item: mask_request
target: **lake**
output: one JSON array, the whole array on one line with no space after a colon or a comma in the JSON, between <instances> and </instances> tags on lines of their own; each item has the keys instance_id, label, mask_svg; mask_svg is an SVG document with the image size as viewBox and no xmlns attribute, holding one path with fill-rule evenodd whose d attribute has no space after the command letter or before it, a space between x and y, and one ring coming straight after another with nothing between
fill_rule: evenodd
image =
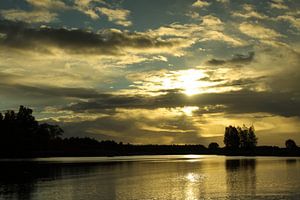
<instances>
[{"instance_id":1,"label":"lake","mask_svg":"<svg viewBox=\"0 0 300 200\"><path fill-rule=\"evenodd\" d=\"M47 158L16 160L0 160L0 199L43 200L91 200L130 199L134 200L153 199L160 199L164 200L181 199L191 200L200 199L300 199L300 158L256 157L234 157L190 155L164 155L162 156L146 156L112 157L66 158Z\"/></svg>"}]
</instances>

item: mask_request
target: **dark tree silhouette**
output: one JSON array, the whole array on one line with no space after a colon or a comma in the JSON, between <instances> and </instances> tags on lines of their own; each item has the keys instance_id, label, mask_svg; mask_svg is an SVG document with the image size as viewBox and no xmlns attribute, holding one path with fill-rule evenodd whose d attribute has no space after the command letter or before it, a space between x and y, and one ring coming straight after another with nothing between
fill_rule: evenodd
<instances>
[{"instance_id":1,"label":"dark tree silhouette","mask_svg":"<svg viewBox=\"0 0 300 200\"><path fill-rule=\"evenodd\" d=\"M252 126L248 128L244 125L243 127L238 127L230 126L225 128L224 141L224 143L227 148L236 149L240 148L243 149L252 149L256 147L257 143L257 138L255 134L255 131L254 126Z\"/></svg>"},{"instance_id":2,"label":"dark tree silhouette","mask_svg":"<svg viewBox=\"0 0 300 200\"><path fill-rule=\"evenodd\" d=\"M255 134L255 131L254 126L249 127L249 128L244 125L242 126L244 127L237 127L238 133L239 133L240 141L240 148L245 149L252 149L256 146L257 142L257 138Z\"/></svg>"},{"instance_id":3,"label":"dark tree silhouette","mask_svg":"<svg viewBox=\"0 0 300 200\"><path fill-rule=\"evenodd\" d=\"M294 141L295 140L290 139L286 140L285 144L287 149L288 149L292 150L297 148L296 142Z\"/></svg>"},{"instance_id":4,"label":"dark tree silhouette","mask_svg":"<svg viewBox=\"0 0 300 200\"><path fill-rule=\"evenodd\" d=\"M238 149L240 145L240 139L239 134L237 128L232 126L229 126L225 128L224 142L225 146L226 147L232 149Z\"/></svg>"},{"instance_id":5,"label":"dark tree silhouette","mask_svg":"<svg viewBox=\"0 0 300 200\"><path fill-rule=\"evenodd\" d=\"M258 138L256 136L254 127L253 125L249 128L248 133L248 138L249 142L248 146L251 148L254 148L257 144L257 142Z\"/></svg>"},{"instance_id":6,"label":"dark tree silhouette","mask_svg":"<svg viewBox=\"0 0 300 200\"><path fill-rule=\"evenodd\" d=\"M254 127L247 128L246 126L240 127L229 126L225 128L224 143L227 149L219 148L218 143L214 142L209 144L208 149L202 145L137 145L118 143L112 140L101 141L91 138L86 137L82 138L75 137L67 138L61 138L63 131L59 126L45 123L40 124L32 114L32 110L21 105L18 111L9 110L4 113L0 113L0 157L33 157L56 156L104 156L125 155L182 154L203 154L212 153L224 155L228 155L232 154L239 155L247 155L251 154L260 155L295 155L300 156L300 150L294 141L290 139L286 141L286 146L288 150L284 149L282 150L278 147L256 147L257 142ZM247 151L254 148L255 146L255 151Z\"/></svg>"},{"instance_id":7,"label":"dark tree silhouette","mask_svg":"<svg viewBox=\"0 0 300 200\"><path fill-rule=\"evenodd\" d=\"M16 113L12 110L5 111L4 118L1 112L0 117L0 138L1 136L0 145L0 149L8 154L12 152L27 152L35 150L41 150L47 148L52 141L58 139L63 132L61 128L56 125L42 124L40 125L32 114L33 113L32 109L20 106L18 112Z\"/></svg>"},{"instance_id":8,"label":"dark tree silhouette","mask_svg":"<svg viewBox=\"0 0 300 200\"><path fill-rule=\"evenodd\" d=\"M59 138L61 135L62 137L62 135L64 131L57 125L51 125L46 123L42 123L44 124L39 125L38 132L38 134L40 134L47 138L48 139L52 140L55 139Z\"/></svg>"},{"instance_id":9,"label":"dark tree silhouette","mask_svg":"<svg viewBox=\"0 0 300 200\"><path fill-rule=\"evenodd\" d=\"M208 147L210 150L215 150L219 148L219 144L215 142L213 142L209 144Z\"/></svg>"}]
</instances>

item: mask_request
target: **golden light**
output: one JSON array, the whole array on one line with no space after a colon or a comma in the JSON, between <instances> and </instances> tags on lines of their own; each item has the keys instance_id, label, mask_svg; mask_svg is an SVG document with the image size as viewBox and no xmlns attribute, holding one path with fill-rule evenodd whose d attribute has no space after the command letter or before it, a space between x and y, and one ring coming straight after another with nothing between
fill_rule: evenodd
<instances>
[{"instance_id":1,"label":"golden light","mask_svg":"<svg viewBox=\"0 0 300 200\"><path fill-rule=\"evenodd\" d=\"M149 72L149 74L136 74L129 77L135 83L130 87L135 88L135 91L142 94L146 94L155 96L157 95L166 94L168 90L179 90L186 95L189 96L206 93L212 93L228 91L232 90L232 88L224 87L217 86L226 82L227 81L212 81L207 77L209 77L208 70L195 68L196 69L190 69L173 71L169 71ZM123 90L124 93L132 93L132 89L130 90Z\"/></svg>"},{"instance_id":2,"label":"golden light","mask_svg":"<svg viewBox=\"0 0 300 200\"><path fill-rule=\"evenodd\" d=\"M189 96L200 93L202 91L200 90L203 83L200 79L205 77L206 75L201 70L189 69L190 70L185 70L179 71L180 73L178 80L181 87L184 91L185 94Z\"/></svg>"},{"instance_id":3,"label":"golden light","mask_svg":"<svg viewBox=\"0 0 300 200\"><path fill-rule=\"evenodd\" d=\"M187 116L192 116L194 111L200 110L199 109L199 107L195 106L185 106L181 109L183 113Z\"/></svg>"},{"instance_id":4,"label":"golden light","mask_svg":"<svg viewBox=\"0 0 300 200\"><path fill-rule=\"evenodd\" d=\"M193 183L199 181L200 177L200 175L195 173L189 173L186 175L186 179L190 182Z\"/></svg>"},{"instance_id":5,"label":"golden light","mask_svg":"<svg viewBox=\"0 0 300 200\"><path fill-rule=\"evenodd\" d=\"M172 71L162 77L162 85L161 85L163 89L180 89L184 92L183 93L189 96L191 96L197 94L204 93L211 89L208 87L216 85L216 83L208 81L202 80L203 78L207 77L207 75L204 70L198 69L189 69L187 70Z\"/></svg>"},{"instance_id":6,"label":"golden light","mask_svg":"<svg viewBox=\"0 0 300 200\"><path fill-rule=\"evenodd\" d=\"M205 156L201 155L187 154L189 155L185 155L182 157L189 159L199 159L204 157Z\"/></svg>"}]
</instances>

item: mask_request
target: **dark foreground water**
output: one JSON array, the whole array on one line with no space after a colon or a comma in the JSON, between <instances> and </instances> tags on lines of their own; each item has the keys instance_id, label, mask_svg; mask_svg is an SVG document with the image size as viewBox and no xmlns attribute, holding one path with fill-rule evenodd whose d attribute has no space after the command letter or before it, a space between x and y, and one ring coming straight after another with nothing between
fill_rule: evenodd
<instances>
[{"instance_id":1,"label":"dark foreground water","mask_svg":"<svg viewBox=\"0 0 300 200\"><path fill-rule=\"evenodd\" d=\"M300 158L258 157L254 158L213 156L203 156L188 155L184 156L143 156L99 158L52 158L14 161L0 160L0 199L43 200L87 200L134 199L138 200L147 199L163 199L167 200L178 199L263 199L300 199Z\"/></svg>"}]
</instances>

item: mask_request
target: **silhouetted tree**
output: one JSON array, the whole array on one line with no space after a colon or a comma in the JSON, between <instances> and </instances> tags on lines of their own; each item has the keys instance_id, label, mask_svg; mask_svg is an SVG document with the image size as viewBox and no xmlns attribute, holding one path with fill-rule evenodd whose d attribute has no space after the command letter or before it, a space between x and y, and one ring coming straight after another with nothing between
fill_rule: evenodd
<instances>
[{"instance_id":1,"label":"silhouetted tree","mask_svg":"<svg viewBox=\"0 0 300 200\"><path fill-rule=\"evenodd\" d=\"M209 149L214 150L218 149L219 148L219 144L215 142L213 142L209 144L208 147Z\"/></svg>"},{"instance_id":2,"label":"silhouetted tree","mask_svg":"<svg viewBox=\"0 0 300 200\"><path fill-rule=\"evenodd\" d=\"M256 136L254 127L253 125L249 128L248 133L248 141L249 139L248 147L252 148L256 147L258 138Z\"/></svg>"},{"instance_id":3,"label":"silhouetted tree","mask_svg":"<svg viewBox=\"0 0 300 200\"><path fill-rule=\"evenodd\" d=\"M225 128L224 142L225 146L226 147L231 149L235 149L239 148L240 143L240 139L239 134L237 128L236 128L232 126L229 126Z\"/></svg>"},{"instance_id":4,"label":"silhouetted tree","mask_svg":"<svg viewBox=\"0 0 300 200\"><path fill-rule=\"evenodd\" d=\"M242 126L244 127L237 127L238 132L240 139L240 148L245 149L252 149L256 146L257 142L257 138L255 134L255 131L254 126L249 127L249 128L244 125Z\"/></svg>"},{"instance_id":5,"label":"silhouetted tree","mask_svg":"<svg viewBox=\"0 0 300 200\"><path fill-rule=\"evenodd\" d=\"M39 125L35 118L32 114L33 113L32 109L20 106L18 112L16 113L12 110L5 111L4 118L1 112L0 117L0 148L6 152L19 152L30 151L40 149L42 146L44 150L51 141L59 137L63 132L61 128L56 125L43 124Z\"/></svg>"},{"instance_id":6,"label":"silhouetted tree","mask_svg":"<svg viewBox=\"0 0 300 200\"><path fill-rule=\"evenodd\" d=\"M240 145L239 147L244 149L247 148L248 142L248 131L247 127L243 126L244 127L237 127L238 134L240 139Z\"/></svg>"},{"instance_id":7,"label":"silhouetted tree","mask_svg":"<svg viewBox=\"0 0 300 200\"><path fill-rule=\"evenodd\" d=\"M287 139L289 140L286 140L285 144L287 149L291 149L290 150L298 148L297 147L296 142L293 140L291 139Z\"/></svg>"},{"instance_id":8,"label":"silhouetted tree","mask_svg":"<svg viewBox=\"0 0 300 200\"><path fill-rule=\"evenodd\" d=\"M81 155L124 155L147 154L186 154L214 152L217 153L230 153L235 152L219 149L218 143L214 142L210 143L208 147L211 151L207 151L206 147L202 145L135 145L119 143L112 140L108 140L99 142L95 139L86 137L82 138L74 137L62 139L63 130L57 125L53 125L45 123L41 124L34 118L32 109L21 106L16 114L14 110L9 110L4 113L0 113L0 156L12 157L19 156L49 156L63 155L68 156ZM224 141L225 146L233 150L240 148L245 149L250 149L255 147L257 143L254 127L247 128L246 126L240 127L229 126L225 128ZM299 155L300 151L282 151L277 147L257 147L255 153L259 152L268 155L282 155L287 152L290 155ZM285 142L288 149L293 149L297 148L296 142L290 139ZM244 151L239 152L244 154Z\"/></svg>"},{"instance_id":9,"label":"silhouetted tree","mask_svg":"<svg viewBox=\"0 0 300 200\"><path fill-rule=\"evenodd\" d=\"M44 135L48 140L52 140L57 138L61 136L62 136L62 135L64 131L57 125L51 125L46 123L42 123L44 124L39 125L38 134Z\"/></svg>"},{"instance_id":10,"label":"silhouetted tree","mask_svg":"<svg viewBox=\"0 0 300 200\"><path fill-rule=\"evenodd\" d=\"M4 121L11 122L15 120L16 118L15 112L13 110L9 110L7 111L6 112L4 117Z\"/></svg>"},{"instance_id":11,"label":"silhouetted tree","mask_svg":"<svg viewBox=\"0 0 300 200\"><path fill-rule=\"evenodd\" d=\"M255 134L255 130L253 126L252 126L249 128L248 129L245 125L242 127L237 127L230 126L225 128L224 141L224 143L227 148L236 149L240 148L243 149L253 149L257 144L257 138Z\"/></svg>"}]
</instances>

